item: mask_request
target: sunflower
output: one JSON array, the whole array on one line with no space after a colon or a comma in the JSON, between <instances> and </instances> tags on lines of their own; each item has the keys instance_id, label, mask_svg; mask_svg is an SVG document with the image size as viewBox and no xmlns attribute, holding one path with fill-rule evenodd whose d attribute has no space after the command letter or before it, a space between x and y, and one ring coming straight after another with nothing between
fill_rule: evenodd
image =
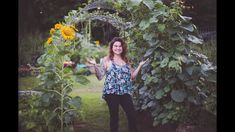
<instances>
[{"instance_id":1,"label":"sunflower","mask_svg":"<svg viewBox=\"0 0 235 132\"><path fill-rule=\"evenodd\" d=\"M56 29L52 28L51 27L50 34L52 34L56 31L54 30Z\"/></svg>"},{"instance_id":2,"label":"sunflower","mask_svg":"<svg viewBox=\"0 0 235 132\"><path fill-rule=\"evenodd\" d=\"M62 24L55 24L55 29L60 29L64 26Z\"/></svg>"},{"instance_id":3,"label":"sunflower","mask_svg":"<svg viewBox=\"0 0 235 132\"><path fill-rule=\"evenodd\" d=\"M74 29L68 26L63 26L61 29L61 33L64 39L67 40L73 40L75 37L75 33Z\"/></svg>"},{"instance_id":4,"label":"sunflower","mask_svg":"<svg viewBox=\"0 0 235 132\"><path fill-rule=\"evenodd\" d=\"M47 44L51 44L52 42L52 37L49 37L47 41Z\"/></svg>"},{"instance_id":5,"label":"sunflower","mask_svg":"<svg viewBox=\"0 0 235 132\"><path fill-rule=\"evenodd\" d=\"M100 41L98 40L96 41L95 42L96 46L99 47L100 47Z\"/></svg>"}]
</instances>

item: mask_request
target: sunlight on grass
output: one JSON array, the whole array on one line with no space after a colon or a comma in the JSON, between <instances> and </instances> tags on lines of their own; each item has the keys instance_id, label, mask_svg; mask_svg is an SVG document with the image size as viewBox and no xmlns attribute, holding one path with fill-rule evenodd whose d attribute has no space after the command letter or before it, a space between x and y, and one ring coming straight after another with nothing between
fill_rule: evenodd
<instances>
[{"instance_id":1,"label":"sunlight on grass","mask_svg":"<svg viewBox=\"0 0 235 132\"><path fill-rule=\"evenodd\" d=\"M85 77L90 81L88 84L84 85L79 83L75 83L74 86L74 87L79 88L88 88L99 87L103 87L104 79L103 79L100 81L98 80L94 74L90 75Z\"/></svg>"},{"instance_id":2,"label":"sunlight on grass","mask_svg":"<svg viewBox=\"0 0 235 132\"><path fill-rule=\"evenodd\" d=\"M104 81L104 77L100 82L96 77L96 76L92 74L93 75L86 76L86 77L90 82L88 84L84 85L77 83L74 84L74 87L73 92L76 92L74 93L79 92L101 92L103 87Z\"/></svg>"}]
</instances>

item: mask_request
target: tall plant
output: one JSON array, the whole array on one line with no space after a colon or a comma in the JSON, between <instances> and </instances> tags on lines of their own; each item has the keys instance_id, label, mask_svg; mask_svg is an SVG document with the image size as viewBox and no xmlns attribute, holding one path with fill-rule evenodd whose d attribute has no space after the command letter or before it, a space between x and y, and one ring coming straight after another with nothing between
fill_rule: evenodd
<instances>
[{"instance_id":1,"label":"tall plant","mask_svg":"<svg viewBox=\"0 0 235 132\"><path fill-rule=\"evenodd\" d=\"M46 109L42 110L42 115L45 116L47 125L50 126L50 130L54 131L60 129L61 132L63 132L64 128L68 129L68 125L76 118L78 117L81 100L79 96L74 97L70 97L69 94L72 91L73 85L75 81L83 84L89 82L86 78L78 73L73 73L73 70L69 67L66 66L72 57L74 58L79 57L79 53L80 47L78 46L81 40L82 35L77 32L78 31L75 27L75 25L70 23L63 22L54 25L56 26L50 30L51 37L49 37L44 47L45 47L44 54L37 60L40 66L41 72L39 76L38 76L42 82L39 89L44 93L41 95L41 99L42 105Z\"/></svg>"}]
</instances>

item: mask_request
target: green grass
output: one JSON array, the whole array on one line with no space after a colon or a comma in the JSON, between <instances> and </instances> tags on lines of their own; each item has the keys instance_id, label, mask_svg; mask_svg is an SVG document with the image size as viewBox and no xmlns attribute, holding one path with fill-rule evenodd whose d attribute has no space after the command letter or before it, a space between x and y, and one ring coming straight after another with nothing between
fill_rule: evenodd
<instances>
[{"instance_id":1,"label":"green grass","mask_svg":"<svg viewBox=\"0 0 235 132\"><path fill-rule=\"evenodd\" d=\"M34 88L38 86L39 82L39 79L35 78L37 77L30 76L26 76L28 77L19 77L18 80L18 90L29 90Z\"/></svg>"},{"instance_id":2,"label":"green grass","mask_svg":"<svg viewBox=\"0 0 235 132\"><path fill-rule=\"evenodd\" d=\"M100 91L103 86L104 80L103 78L101 81L98 81L95 75L89 75L91 76L86 76L86 77L90 82L84 85L79 83L75 83L74 86L74 91L75 93L78 89L78 91L89 92L96 92Z\"/></svg>"}]
</instances>

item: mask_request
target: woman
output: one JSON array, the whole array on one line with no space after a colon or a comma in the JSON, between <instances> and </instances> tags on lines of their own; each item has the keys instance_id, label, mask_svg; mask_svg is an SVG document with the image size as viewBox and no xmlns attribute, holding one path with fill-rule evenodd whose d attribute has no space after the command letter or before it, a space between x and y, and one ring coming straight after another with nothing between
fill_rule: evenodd
<instances>
[{"instance_id":1,"label":"woman","mask_svg":"<svg viewBox=\"0 0 235 132\"><path fill-rule=\"evenodd\" d=\"M129 132L137 132L137 130L135 120L135 112L133 102L131 97L132 91L132 80L136 77L142 66L148 59L145 61L140 62L136 70L132 69L129 63L127 56L126 57L127 52L127 48L126 44L121 38L117 37L116 37L110 42L109 49L109 55L103 58L101 62L101 64L97 65L95 60L91 59L87 61L95 66L96 75L99 80L101 80L105 74L106 76L104 83L103 94L102 98L103 97L104 98L108 105L110 116L110 126L111 132L118 132L118 123L119 119L118 115L119 109L119 104L121 105L126 114L128 121Z\"/></svg>"}]
</instances>

